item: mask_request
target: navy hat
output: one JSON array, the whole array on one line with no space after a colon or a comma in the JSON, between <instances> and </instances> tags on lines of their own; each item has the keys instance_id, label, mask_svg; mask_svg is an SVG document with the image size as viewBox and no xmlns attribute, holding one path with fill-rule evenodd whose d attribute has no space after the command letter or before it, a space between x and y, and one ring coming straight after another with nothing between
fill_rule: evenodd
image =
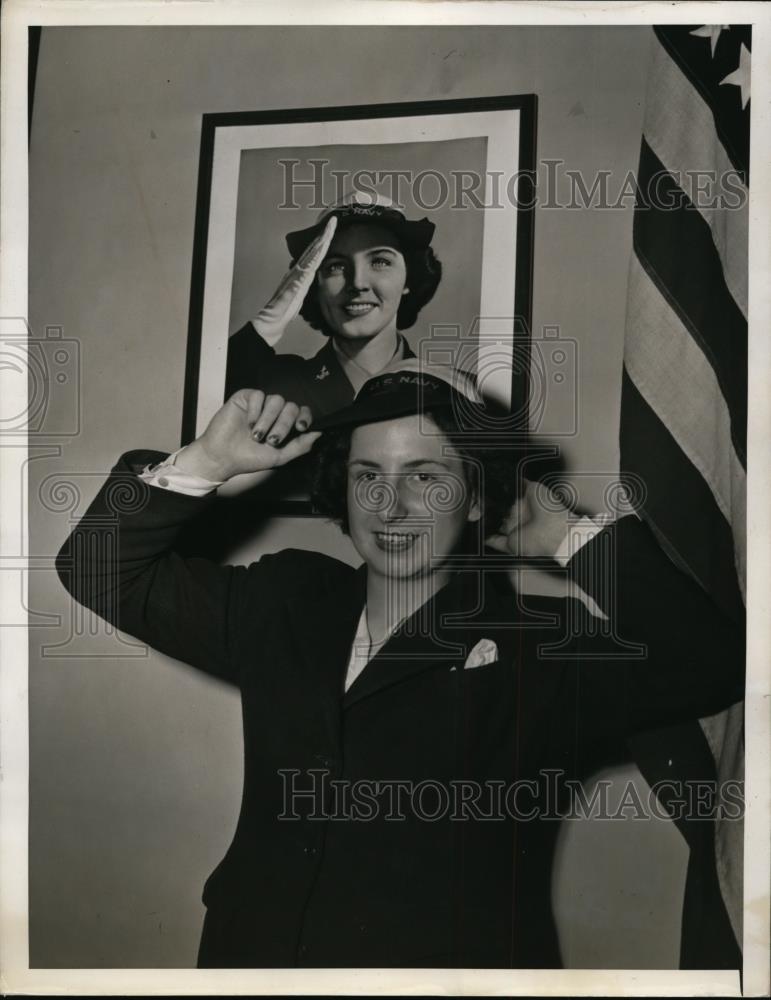
<instances>
[{"instance_id":1,"label":"navy hat","mask_svg":"<svg viewBox=\"0 0 771 1000\"><path fill-rule=\"evenodd\" d=\"M382 226L395 233L403 246L424 250L430 245L435 229L435 225L426 218L414 221L408 220L400 209L389 199L376 193L370 194L354 191L346 195L337 203L321 212L313 226L288 233L285 238L292 260L297 260L316 236L320 234L329 218L336 215L339 229L350 224L372 223Z\"/></svg>"},{"instance_id":2,"label":"navy hat","mask_svg":"<svg viewBox=\"0 0 771 1000\"><path fill-rule=\"evenodd\" d=\"M466 417L481 416L485 413L485 404L476 387L473 376L464 371L446 366L421 364L416 358L393 361L386 369L368 379L357 393L353 403L314 422L311 430L325 430L345 426L357 426L447 407Z\"/></svg>"}]
</instances>

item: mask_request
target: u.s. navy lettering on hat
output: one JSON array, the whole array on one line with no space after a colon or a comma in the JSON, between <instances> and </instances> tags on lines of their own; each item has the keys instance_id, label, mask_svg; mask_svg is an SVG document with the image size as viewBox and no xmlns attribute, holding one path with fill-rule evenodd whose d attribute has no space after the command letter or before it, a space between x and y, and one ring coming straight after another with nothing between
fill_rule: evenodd
<instances>
[{"instance_id":1,"label":"u.s. navy lettering on hat","mask_svg":"<svg viewBox=\"0 0 771 1000\"><path fill-rule=\"evenodd\" d=\"M429 246L433 237L435 226L429 219L411 220L407 219L401 207L383 195L353 191L345 195L336 203L322 210L312 226L288 233L285 238L292 259L297 260L314 238L321 233L328 219L333 215L338 218L338 227L365 221L372 221L392 231L404 246L424 249Z\"/></svg>"},{"instance_id":2,"label":"u.s. navy lettering on hat","mask_svg":"<svg viewBox=\"0 0 771 1000\"><path fill-rule=\"evenodd\" d=\"M428 365L421 366L418 359L402 359L391 363L386 369L366 381L350 406L324 417L313 425L314 430L324 430L342 426L358 425L390 419L440 408L454 407L459 403L483 410L484 402L476 387L473 375L450 366Z\"/></svg>"}]
</instances>

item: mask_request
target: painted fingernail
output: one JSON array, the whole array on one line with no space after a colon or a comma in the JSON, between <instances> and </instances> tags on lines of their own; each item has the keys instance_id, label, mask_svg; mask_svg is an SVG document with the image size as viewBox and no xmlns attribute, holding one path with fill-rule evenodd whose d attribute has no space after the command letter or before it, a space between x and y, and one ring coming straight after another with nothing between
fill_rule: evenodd
<instances>
[{"instance_id":1,"label":"painted fingernail","mask_svg":"<svg viewBox=\"0 0 771 1000\"><path fill-rule=\"evenodd\" d=\"M269 445L275 446L279 443L279 439L278 435L273 435L269 436L267 440Z\"/></svg>"},{"instance_id":2,"label":"painted fingernail","mask_svg":"<svg viewBox=\"0 0 771 1000\"><path fill-rule=\"evenodd\" d=\"M296 426L298 430L302 431L306 430L308 426L308 422L305 420L297 420Z\"/></svg>"},{"instance_id":3,"label":"painted fingernail","mask_svg":"<svg viewBox=\"0 0 771 1000\"><path fill-rule=\"evenodd\" d=\"M258 442L262 442L265 437L265 432L261 430L254 432L254 437Z\"/></svg>"}]
</instances>

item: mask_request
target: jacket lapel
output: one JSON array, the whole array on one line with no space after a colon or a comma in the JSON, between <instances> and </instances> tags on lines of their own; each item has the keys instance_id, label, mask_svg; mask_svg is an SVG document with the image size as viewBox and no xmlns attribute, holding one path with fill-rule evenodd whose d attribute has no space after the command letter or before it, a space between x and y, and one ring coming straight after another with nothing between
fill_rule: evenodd
<instances>
[{"instance_id":1,"label":"jacket lapel","mask_svg":"<svg viewBox=\"0 0 771 1000\"><path fill-rule=\"evenodd\" d=\"M493 639L498 647L498 658L512 657L514 652L512 608L504 609L499 595L490 585L484 573L475 569L456 573L450 582L414 614L405 620L355 680L343 698L343 708L347 709L359 701L421 672L438 667L462 669L471 649L483 638Z\"/></svg>"},{"instance_id":2,"label":"jacket lapel","mask_svg":"<svg viewBox=\"0 0 771 1000\"><path fill-rule=\"evenodd\" d=\"M364 605L366 593L365 567L352 572L343 585L326 591L319 600L306 607L301 624L297 627L297 608L287 600L287 621L294 623L293 637L300 654L302 665L312 697L317 699L322 708L325 720L334 739L339 736L340 706L344 688L345 675L356 630Z\"/></svg>"},{"instance_id":3,"label":"jacket lapel","mask_svg":"<svg viewBox=\"0 0 771 1000\"><path fill-rule=\"evenodd\" d=\"M303 381L310 400L309 404L315 418L319 418L343 408L353 402L354 391L339 362L330 339L325 346L312 358L304 362L305 371Z\"/></svg>"}]
</instances>

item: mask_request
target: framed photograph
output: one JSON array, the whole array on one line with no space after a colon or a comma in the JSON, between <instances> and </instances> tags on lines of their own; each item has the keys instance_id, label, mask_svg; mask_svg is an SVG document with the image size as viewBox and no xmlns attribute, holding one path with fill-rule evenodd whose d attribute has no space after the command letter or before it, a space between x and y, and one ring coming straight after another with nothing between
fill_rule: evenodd
<instances>
[{"instance_id":1,"label":"framed photograph","mask_svg":"<svg viewBox=\"0 0 771 1000\"><path fill-rule=\"evenodd\" d=\"M531 310L536 109L534 94L499 97L203 115L186 367L182 444L198 435L225 399L229 338L249 323L277 287L290 263L285 234L312 226L328 207L353 190L392 201L410 219L428 218L435 226L433 247L443 267L438 291L404 335L411 350L424 361L455 363L474 371L484 387L507 406L524 406ZM311 359L328 339L297 316L272 350ZM294 504L291 512L310 513L308 503Z\"/></svg>"}]
</instances>

